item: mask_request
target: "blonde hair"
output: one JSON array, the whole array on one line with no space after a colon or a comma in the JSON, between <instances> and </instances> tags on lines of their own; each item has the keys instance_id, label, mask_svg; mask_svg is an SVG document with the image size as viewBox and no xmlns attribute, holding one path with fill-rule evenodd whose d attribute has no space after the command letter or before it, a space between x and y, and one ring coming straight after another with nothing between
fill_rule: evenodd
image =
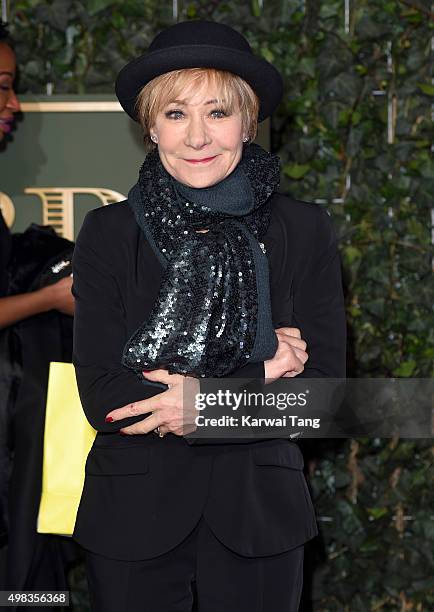
<instances>
[{"instance_id":1,"label":"blonde hair","mask_svg":"<svg viewBox=\"0 0 434 612\"><path fill-rule=\"evenodd\" d=\"M248 142L252 142L256 138L259 107L260 102L258 97L250 86L245 80L231 72L209 68L190 68L171 71L155 77L142 88L137 97L135 109L144 134L145 149L152 150L156 146L150 138L150 129L155 123L158 112L172 101L176 99L185 88L192 85L207 86L210 82L215 84L221 96L218 101L225 100L221 104L222 108L229 114L240 111L241 115L243 134L248 138Z\"/></svg>"}]
</instances>

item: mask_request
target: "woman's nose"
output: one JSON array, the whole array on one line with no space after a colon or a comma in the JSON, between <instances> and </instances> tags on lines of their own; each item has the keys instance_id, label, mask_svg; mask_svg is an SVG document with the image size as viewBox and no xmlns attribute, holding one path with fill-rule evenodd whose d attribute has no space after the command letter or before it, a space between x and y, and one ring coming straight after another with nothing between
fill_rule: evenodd
<instances>
[{"instance_id":1,"label":"woman's nose","mask_svg":"<svg viewBox=\"0 0 434 612\"><path fill-rule=\"evenodd\" d=\"M204 121L200 119L192 119L189 123L187 130L186 144L195 148L200 148L211 141L207 129L206 125Z\"/></svg>"},{"instance_id":2,"label":"woman's nose","mask_svg":"<svg viewBox=\"0 0 434 612\"><path fill-rule=\"evenodd\" d=\"M16 94L14 90L11 90L9 98L6 107L14 113L19 111L20 109L20 104Z\"/></svg>"}]
</instances>

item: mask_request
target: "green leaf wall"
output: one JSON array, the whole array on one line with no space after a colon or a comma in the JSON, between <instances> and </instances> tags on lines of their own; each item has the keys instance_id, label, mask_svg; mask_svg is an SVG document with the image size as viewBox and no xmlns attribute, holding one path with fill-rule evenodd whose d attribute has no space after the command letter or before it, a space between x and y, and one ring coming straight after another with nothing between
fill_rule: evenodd
<instances>
[{"instance_id":1,"label":"green leaf wall","mask_svg":"<svg viewBox=\"0 0 434 612\"><path fill-rule=\"evenodd\" d=\"M272 121L272 147L283 162L282 190L330 209L340 241L348 320L348 377L433 377L434 342L431 221L434 168L431 154L433 85L431 44L434 14L430 0L351 0L346 14L344 0L274 0L233 2L209 1L178 2L177 20L204 18L228 23L247 36L254 50L279 68L285 78L285 96ZM320 522L321 536L308 548L312 577L304 595L304 611L428 610L433 608L434 497L432 440L361 439L344 441L324 441L306 447L311 488ZM174 22L172 1L139 0L39 1L27 0L10 2L12 32L20 66L20 92L46 94L48 83L54 93L112 93L116 73L130 58L143 52L158 31ZM76 601L85 598L83 577L78 568L74 574Z\"/></svg>"}]
</instances>

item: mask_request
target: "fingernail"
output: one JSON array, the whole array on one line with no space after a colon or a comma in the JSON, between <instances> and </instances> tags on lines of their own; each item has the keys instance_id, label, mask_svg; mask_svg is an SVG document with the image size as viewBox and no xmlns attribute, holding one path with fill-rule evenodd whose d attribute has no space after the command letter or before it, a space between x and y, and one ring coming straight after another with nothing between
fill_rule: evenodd
<instances>
[{"instance_id":1,"label":"fingernail","mask_svg":"<svg viewBox=\"0 0 434 612\"><path fill-rule=\"evenodd\" d=\"M143 370L143 373L149 373L153 371L150 370Z\"/></svg>"},{"instance_id":2,"label":"fingernail","mask_svg":"<svg viewBox=\"0 0 434 612\"><path fill-rule=\"evenodd\" d=\"M124 436L128 435L126 432L120 431L119 430L119 434Z\"/></svg>"},{"instance_id":3,"label":"fingernail","mask_svg":"<svg viewBox=\"0 0 434 612\"><path fill-rule=\"evenodd\" d=\"M111 417L106 417L105 420L105 422L113 422L114 419Z\"/></svg>"}]
</instances>

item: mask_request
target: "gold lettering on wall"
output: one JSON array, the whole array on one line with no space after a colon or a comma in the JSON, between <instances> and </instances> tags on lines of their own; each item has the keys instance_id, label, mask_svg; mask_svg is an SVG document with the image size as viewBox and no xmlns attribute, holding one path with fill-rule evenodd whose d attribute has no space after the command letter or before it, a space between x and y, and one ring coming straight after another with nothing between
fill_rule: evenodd
<instances>
[{"instance_id":1,"label":"gold lettering on wall","mask_svg":"<svg viewBox=\"0 0 434 612\"><path fill-rule=\"evenodd\" d=\"M15 216L15 208L13 203L11 199L4 193L0 192L0 208L4 219L6 224L10 228L14 222Z\"/></svg>"},{"instance_id":2,"label":"gold lettering on wall","mask_svg":"<svg viewBox=\"0 0 434 612\"><path fill-rule=\"evenodd\" d=\"M72 241L74 240L74 196L77 194L88 194L96 196L100 201L102 205L106 205L127 199L124 195L116 191L103 188L59 188L27 188L23 191L27 194L37 195L42 200L42 225L51 225L59 235Z\"/></svg>"}]
</instances>

